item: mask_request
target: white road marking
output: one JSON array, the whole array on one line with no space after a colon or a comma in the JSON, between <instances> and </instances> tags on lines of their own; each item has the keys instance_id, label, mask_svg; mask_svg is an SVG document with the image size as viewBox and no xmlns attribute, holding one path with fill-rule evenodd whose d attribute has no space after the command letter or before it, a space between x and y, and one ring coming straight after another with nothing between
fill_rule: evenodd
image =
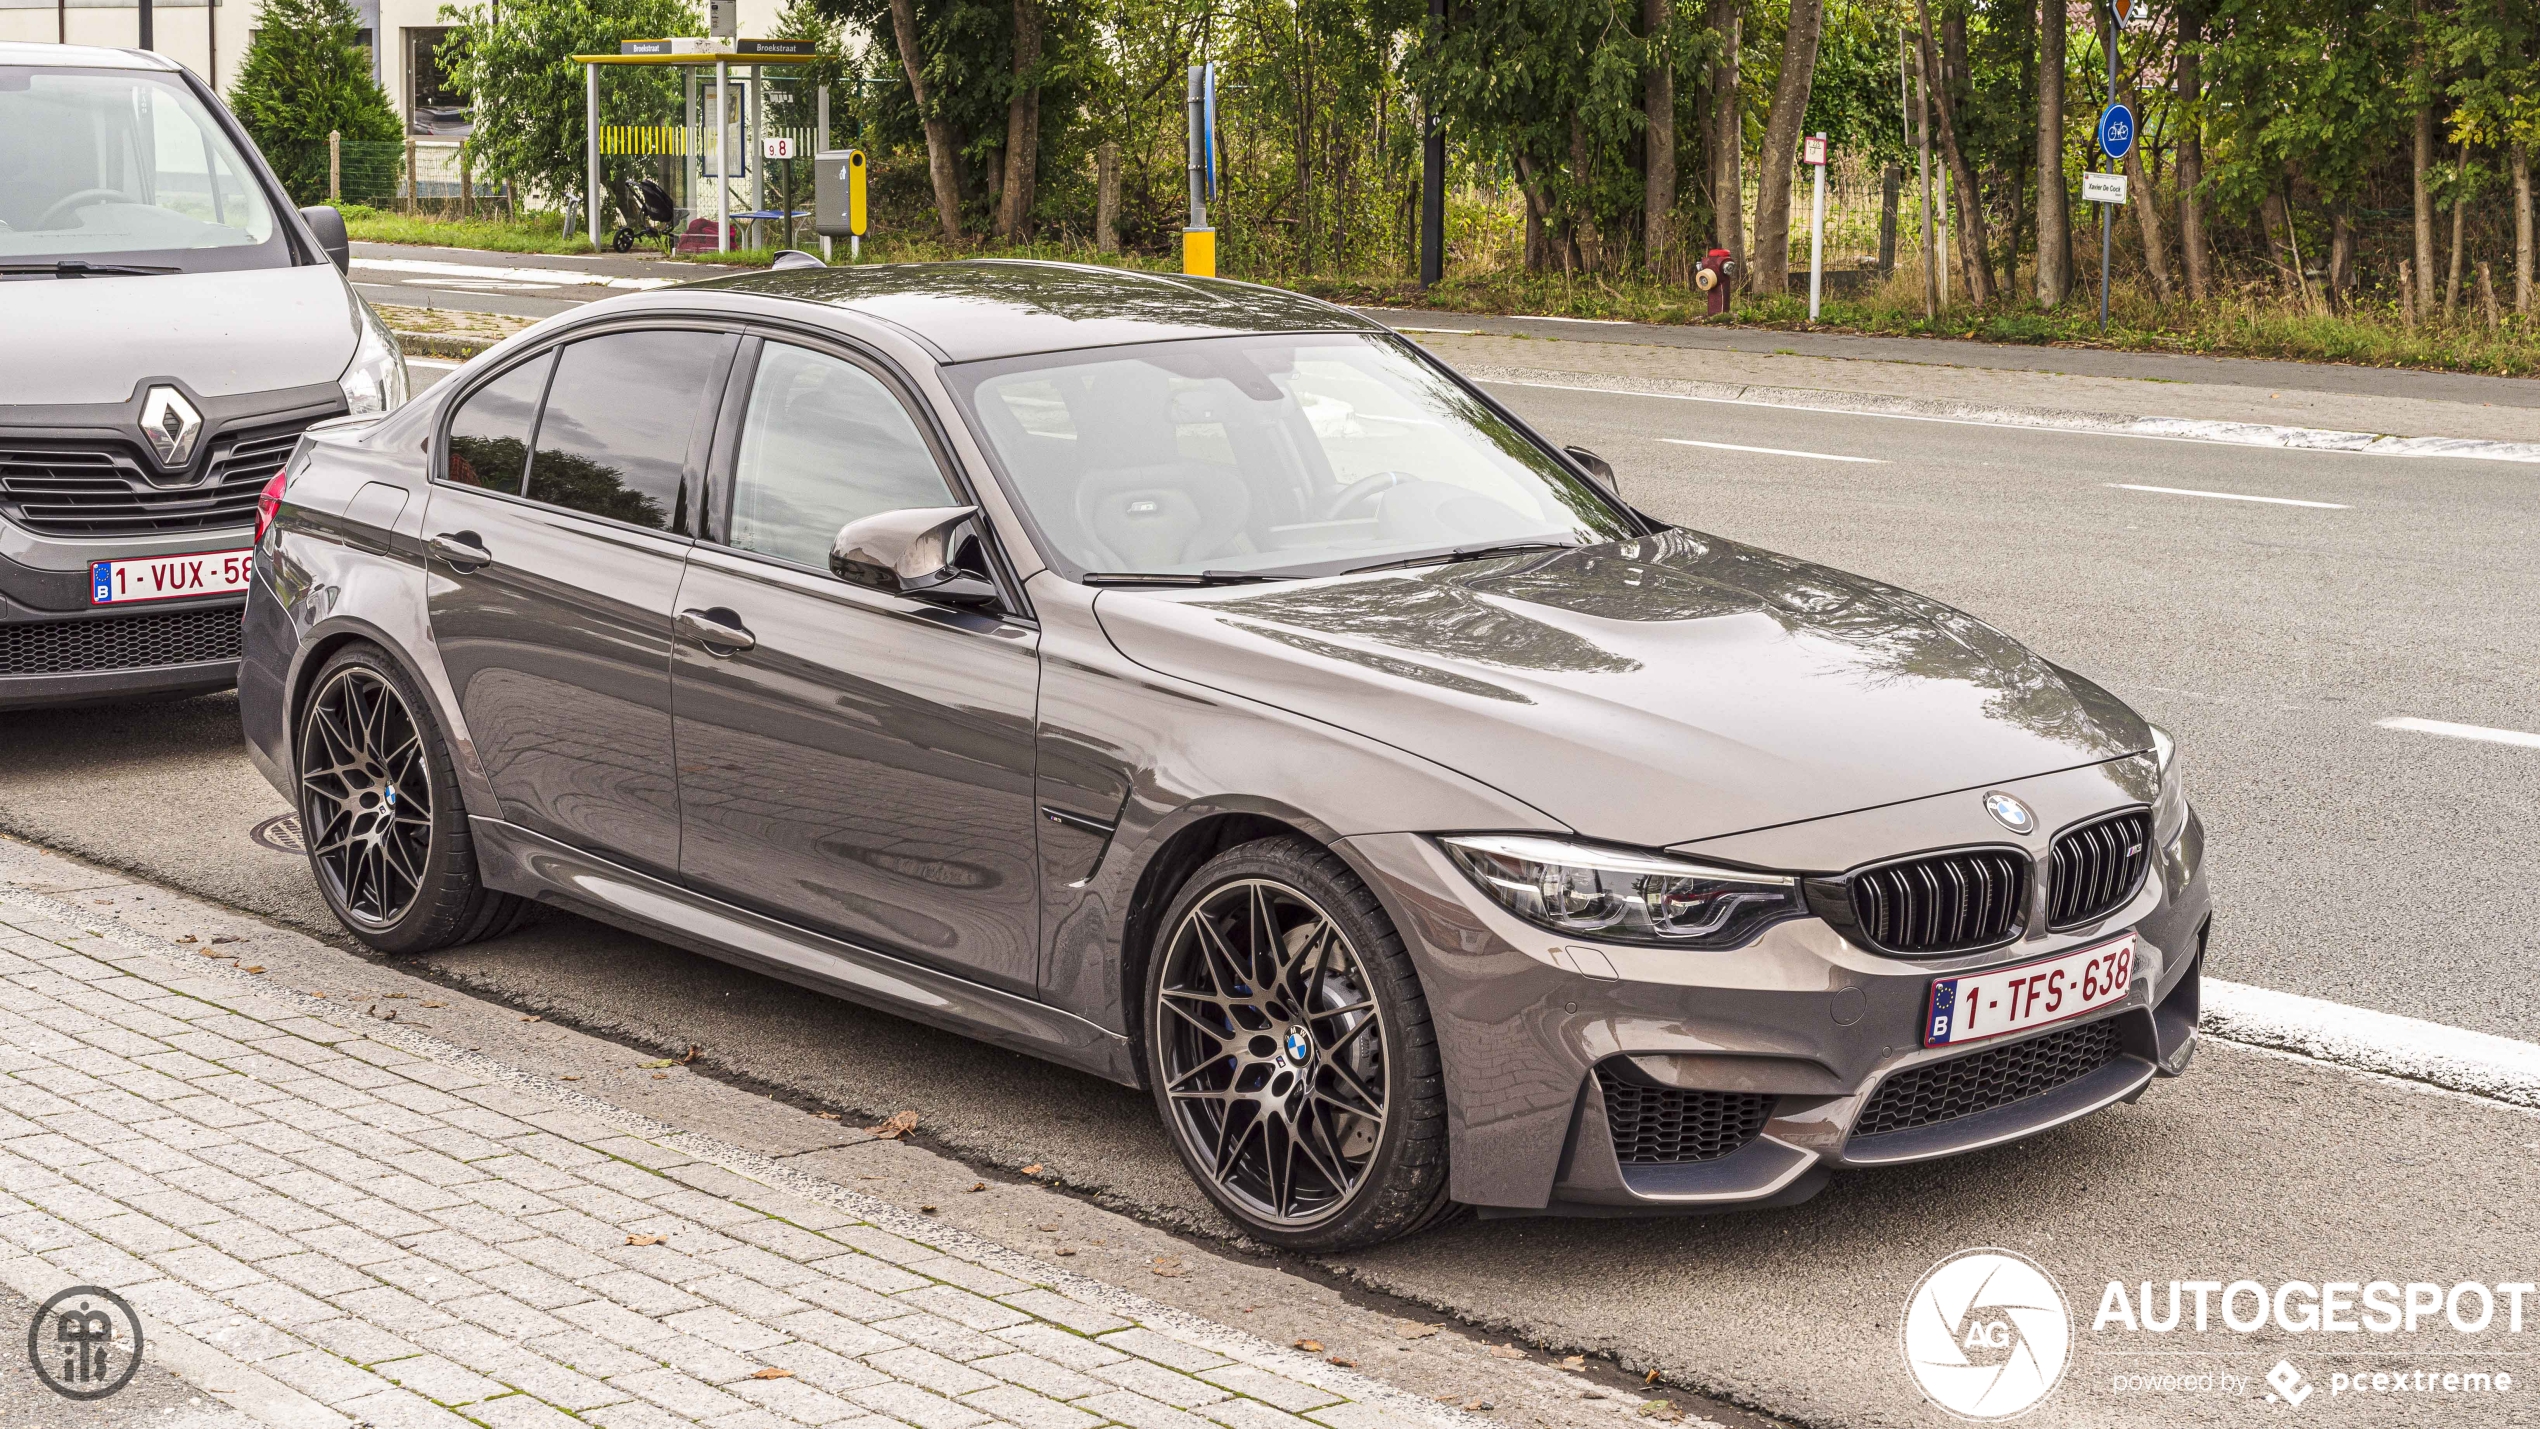
<instances>
[{"instance_id":1,"label":"white road marking","mask_svg":"<svg viewBox=\"0 0 2540 1429\"><path fill-rule=\"evenodd\" d=\"M2490 1034L2284 992L2209 978L2203 984L2200 1024L2205 1032L2218 1038L2279 1050L2354 1069L2530 1107L2540 1107L2540 1045Z\"/></svg>"},{"instance_id":2,"label":"white road marking","mask_svg":"<svg viewBox=\"0 0 2540 1429\"><path fill-rule=\"evenodd\" d=\"M2102 483L2107 487L2132 491L2259 503L2326 509L2353 509L2346 504L2191 489L2120 483Z\"/></svg>"},{"instance_id":3,"label":"white road marking","mask_svg":"<svg viewBox=\"0 0 2540 1429\"><path fill-rule=\"evenodd\" d=\"M2109 416L2106 424L2051 419L2005 420L1892 411L1745 397L1718 396L1489 376L1486 368L1467 370L1482 385L1510 386L1837 415L2034 432L2056 432L2143 440L2405 457L2449 457L2540 464L2540 443L2437 437L2398 437L2314 429L2156 417Z\"/></svg>"},{"instance_id":4,"label":"white road marking","mask_svg":"<svg viewBox=\"0 0 2540 1429\"><path fill-rule=\"evenodd\" d=\"M1884 459L1732 444L1689 439L1659 438L1657 440L1671 444L1745 452L1845 462L1873 464L1889 464Z\"/></svg>"},{"instance_id":5,"label":"white road marking","mask_svg":"<svg viewBox=\"0 0 2540 1429\"><path fill-rule=\"evenodd\" d=\"M454 369L461 365L458 361L420 357L410 357L406 359L408 366L423 366Z\"/></svg>"},{"instance_id":6,"label":"white road marking","mask_svg":"<svg viewBox=\"0 0 2540 1429\"><path fill-rule=\"evenodd\" d=\"M2457 739L2529 748L2540 748L2540 734L2501 728L2479 726L2412 717L2388 717L2376 721L2376 726L2385 729L2426 734Z\"/></svg>"},{"instance_id":7,"label":"white road marking","mask_svg":"<svg viewBox=\"0 0 2540 1429\"><path fill-rule=\"evenodd\" d=\"M511 267L443 262L434 260L357 257L350 259L353 268L398 273L409 273L470 280L486 283L590 286L635 291L646 291L675 285L685 279L626 277L553 267Z\"/></svg>"},{"instance_id":8,"label":"white road marking","mask_svg":"<svg viewBox=\"0 0 2540 1429\"><path fill-rule=\"evenodd\" d=\"M1612 320L1565 316L1516 314L1510 316L1516 320L1562 322L1582 324L1636 326L1631 320Z\"/></svg>"},{"instance_id":9,"label":"white road marking","mask_svg":"<svg viewBox=\"0 0 2540 1429\"><path fill-rule=\"evenodd\" d=\"M1405 326L1392 329L1399 333L1437 335L1474 335L1477 330L1433 327L1411 327Z\"/></svg>"}]
</instances>

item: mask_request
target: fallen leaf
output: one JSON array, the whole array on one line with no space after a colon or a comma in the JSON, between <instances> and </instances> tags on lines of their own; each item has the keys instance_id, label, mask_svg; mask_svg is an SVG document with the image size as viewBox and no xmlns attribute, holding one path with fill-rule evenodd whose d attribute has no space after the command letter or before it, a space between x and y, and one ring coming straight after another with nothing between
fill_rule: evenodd
<instances>
[{"instance_id":1,"label":"fallen leaf","mask_svg":"<svg viewBox=\"0 0 2540 1429\"><path fill-rule=\"evenodd\" d=\"M668 1068L678 1064L675 1058L663 1058L654 1061L638 1064L639 1069L657 1069Z\"/></svg>"},{"instance_id":2,"label":"fallen leaf","mask_svg":"<svg viewBox=\"0 0 2540 1429\"><path fill-rule=\"evenodd\" d=\"M398 1014L396 1009L388 1009L383 1011L374 1003L365 1009L366 1014L382 1021L393 1022L397 1020Z\"/></svg>"},{"instance_id":3,"label":"fallen leaf","mask_svg":"<svg viewBox=\"0 0 2540 1429\"><path fill-rule=\"evenodd\" d=\"M1021 1174L1030 1175L1039 1175L1045 1170L1044 1166L1038 1162L1022 1168Z\"/></svg>"},{"instance_id":4,"label":"fallen leaf","mask_svg":"<svg viewBox=\"0 0 2540 1429\"><path fill-rule=\"evenodd\" d=\"M1441 1325L1430 1325L1406 1320L1395 1323L1394 1332L1401 1339L1419 1339L1429 1337L1437 1333Z\"/></svg>"},{"instance_id":5,"label":"fallen leaf","mask_svg":"<svg viewBox=\"0 0 2540 1429\"><path fill-rule=\"evenodd\" d=\"M918 1124L918 1114L913 1110L903 1110L880 1124L864 1129L878 1139L893 1140L903 1137L914 1130Z\"/></svg>"},{"instance_id":6,"label":"fallen leaf","mask_svg":"<svg viewBox=\"0 0 2540 1429\"><path fill-rule=\"evenodd\" d=\"M227 959L234 958L235 954L229 954L206 948L199 950L198 955L210 959Z\"/></svg>"},{"instance_id":7,"label":"fallen leaf","mask_svg":"<svg viewBox=\"0 0 2540 1429\"><path fill-rule=\"evenodd\" d=\"M1653 1369L1646 1373L1644 1381L1644 1385L1653 1385L1657 1382L1659 1375L1657 1370Z\"/></svg>"},{"instance_id":8,"label":"fallen leaf","mask_svg":"<svg viewBox=\"0 0 2540 1429\"><path fill-rule=\"evenodd\" d=\"M179 944L193 945L199 941L195 934L178 935L173 941Z\"/></svg>"},{"instance_id":9,"label":"fallen leaf","mask_svg":"<svg viewBox=\"0 0 2540 1429\"><path fill-rule=\"evenodd\" d=\"M217 945L233 943L242 941L239 937L228 935L215 935L209 940L212 944Z\"/></svg>"},{"instance_id":10,"label":"fallen leaf","mask_svg":"<svg viewBox=\"0 0 2540 1429\"><path fill-rule=\"evenodd\" d=\"M1461 1396L1454 1393L1432 1395L1434 1401L1446 1403L1456 1403Z\"/></svg>"},{"instance_id":11,"label":"fallen leaf","mask_svg":"<svg viewBox=\"0 0 2540 1429\"><path fill-rule=\"evenodd\" d=\"M99 905L111 905L112 899L94 899L92 902Z\"/></svg>"},{"instance_id":12,"label":"fallen leaf","mask_svg":"<svg viewBox=\"0 0 2540 1429\"><path fill-rule=\"evenodd\" d=\"M1336 1355L1327 1356L1327 1362L1333 1365L1346 1368L1356 1368L1356 1361Z\"/></svg>"},{"instance_id":13,"label":"fallen leaf","mask_svg":"<svg viewBox=\"0 0 2540 1429\"><path fill-rule=\"evenodd\" d=\"M701 1055L702 1047L698 1044L690 1044L685 1053L678 1059L681 1064L693 1063Z\"/></svg>"},{"instance_id":14,"label":"fallen leaf","mask_svg":"<svg viewBox=\"0 0 2540 1429\"><path fill-rule=\"evenodd\" d=\"M1046 1233L1055 1233L1061 1229L1060 1225L1053 1223L1035 1225L1035 1230Z\"/></svg>"},{"instance_id":15,"label":"fallen leaf","mask_svg":"<svg viewBox=\"0 0 2540 1429\"><path fill-rule=\"evenodd\" d=\"M1155 1275L1168 1278L1180 1278L1187 1274L1187 1266L1179 1257L1169 1256L1158 1256L1151 1262L1150 1271Z\"/></svg>"},{"instance_id":16,"label":"fallen leaf","mask_svg":"<svg viewBox=\"0 0 2540 1429\"><path fill-rule=\"evenodd\" d=\"M1683 1412L1664 1399L1644 1400L1637 1408L1636 1413L1641 1416L1657 1419L1663 1422L1671 1422L1684 1418Z\"/></svg>"},{"instance_id":17,"label":"fallen leaf","mask_svg":"<svg viewBox=\"0 0 2540 1429\"><path fill-rule=\"evenodd\" d=\"M649 1246L665 1244L666 1237L659 1234L643 1234L629 1233L626 1238L626 1244L633 1246Z\"/></svg>"},{"instance_id":18,"label":"fallen leaf","mask_svg":"<svg viewBox=\"0 0 2540 1429\"><path fill-rule=\"evenodd\" d=\"M1056 1248L1053 1253L1058 1256L1065 1257L1071 1257L1077 1254L1076 1250L1070 1247L1061 1246Z\"/></svg>"},{"instance_id":19,"label":"fallen leaf","mask_svg":"<svg viewBox=\"0 0 2540 1429\"><path fill-rule=\"evenodd\" d=\"M525 1015L519 1019L524 1022L538 1022L543 1021L542 1015Z\"/></svg>"},{"instance_id":20,"label":"fallen leaf","mask_svg":"<svg viewBox=\"0 0 2540 1429\"><path fill-rule=\"evenodd\" d=\"M562 1075L559 1080L566 1081L578 1081L583 1078L579 1075Z\"/></svg>"},{"instance_id":21,"label":"fallen leaf","mask_svg":"<svg viewBox=\"0 0 2540 1429\"><path fill-rule=\"evenodd\" d=\"M1309 1339L1300 1339L1293 1342L1293 1347L1311 1353L1320 1353L1324 1352L1324 1346L1319 1342Z\"/></svg>"},{"instance_id":22,"label":"fallen leaf","mask_svg":"<svg viewBox=\"0 0 2540 1429\"><path fill-rule=\"evenodd\" d=\"M385 994L383 1000L391 1000L408 999L412 995L402 992Z\"/></svg>"},{"instance_id":23,"label":"fallen leaf","mask_svg":"<svg viewBox=\"0 0 2540 1429\"><path fill-rule=\"evenodd\" d=\"M758 1380L773 1380L793 1377L793 1371L781 1367L769 1366L756 1369L751 1377Z\"/></svg>"},{"instance_id":24,"label":"fallen leaf","mask_svg":"<svg viewBox=\"0 0 2540 1429\"><path fill-rule=\"evenodd\" d=\"M985 1182L977 1182L969 1189L968 1193L976 1193L983 1192L988 1188Z\"/></svg>"},{"instance_id":25,"label":"fallen leaf","mask_svg":"<svg viewBox=\"0 0 2540 1429\"><path fill-rule=\"evenodd\" d=\"M659 1080L665 1080L669 1078L666 1072L658 1072L654 1074L652 1079Z\"/></svg>"},{"instance_id":26,"label":"fallen leaf","mask_svg":"<svg viewBox=\"0 0 2540 1429\"><path fill-rule=\"evenodd\" d=\"M1469 1412L1487 1411L1497 1408L1492 1400L1477 1398L1466 1402L1462 1407Z\"/></svg>"},{"instance_id":27,"label":"fallen leaf","mask_svg":"<svg viewBox=\"0 0 2540 1429\"><path fill-rule=\"evenodd\" d=\"M840 1114L833 1112L817 1111L810 1114L816 1119L832 1121L840 1120Z\"/></svg>"},{"instance_id":28,"label":"fallen leaf","mask_svg":"<svg viewBox=\"0 0 2540 1429\"><path fill-rule=\"evenodd\" d=\"M1488 1352L1491 1356L1503 1359L1520 1360L1526 1358L1525 1351L1508 1344L1489 1347Z\"/></svg>"},{"instance_id":29,"label":"fallen leaf","mask_svg":"<svg viewBox=\"0 0 2540 1429\"><path fill-rule=\"evenodd\" d=\"M1585 1373L1584 1356L1578 1355L1563 1357L1558 1367L1563 1370L1581 1373Z\"/></svg>"},{"instance_id":30,"label":"fallen leaf","mask_svg":"<svg viewBox=\"0 0 2540 1429\"><path fill-rule=\"evenodd\" d=\"M938 1208L935 1204L922 1204L919 1208L922 1214L933 1214L937 1212Z\"/></svg>"},{"instance_id":31,"label":"fallen leaf","mask_svg":"<svg viewBox=\"0 0 2540 1429\"><path fill-rule=\"evenodd\" d=\"M320 990L315 990L307 994L313 997L322 999L328 996L327 992Z\"/></svg>"},{"instance_id":32,"label":"fallen leaf","mask_svg":"<svg viewBox=\"0 0 2540 1429\"><path fill-rule=\"evenodd\" d=\"M266 971L265 967L261 965L245 965L240 970L249 974L261 974Z\"/></svg>"},{"instance_id":33,"label":"fallen leaf","mask_svg":"<svg viewBox=\"0 0 2540 1429\"><path fill-rule=\"evenodd\" d=\"M858 1176L858 1180L877 1181L885 1179L884 1177L877 1175L864 1174Z\"/></svg>"},{"instance_id":34,"label":"fallen leaf","mask_svg":"<svg viewBox=\"0 0 2540 1429\"><path fill-rule=\"evenodd\" d=\"M1592 1387L1581 1391L1581 1398L1592 1400L1602 1400L1609 1397L1606 1391Z\"/></svg>"}]
</instances>

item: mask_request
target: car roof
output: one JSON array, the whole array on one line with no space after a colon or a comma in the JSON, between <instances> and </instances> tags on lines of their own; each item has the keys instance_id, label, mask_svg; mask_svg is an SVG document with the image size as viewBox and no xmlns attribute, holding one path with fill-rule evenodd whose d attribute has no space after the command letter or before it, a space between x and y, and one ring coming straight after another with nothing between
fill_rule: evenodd
<instances>
[{"instance_id":1,"label":"car roof","mask_svg":"<svg viewBox=\"0 0 2540 1429\"><path fill-rule=\"evenodd\" d=\"M0 65L51 68L98 68L171 71L181 68L177 63L162 56L145 51L97 47L0 41Z\"/></svg>"},{"instance_id":2,"label":"car roof","mask_svg":"<svg viewBox=\"0 0 2540 1429\"><path fill-rule=\"evenodd\" d=\"M1046 261L984 259L953 262L780 269L688 284L686 290L714 289L828 305L897 326L957 363L1028 354L1188 338L1285 332L1386 331L1382 325L1330 303L1288 291L1233 281Z\"/></svg>"}]
</instances>

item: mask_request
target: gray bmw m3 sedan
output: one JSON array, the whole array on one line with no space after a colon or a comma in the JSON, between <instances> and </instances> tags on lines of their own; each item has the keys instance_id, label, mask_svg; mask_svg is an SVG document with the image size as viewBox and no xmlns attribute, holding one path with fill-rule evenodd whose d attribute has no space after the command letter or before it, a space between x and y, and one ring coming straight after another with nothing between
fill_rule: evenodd
<instances>
[{"instance_id":1,"label":"gray bmw m3 sedan","mask_svg":"<svg viewBox=\"0 0 2540 1429\"><path fill-rule=\"evenodd\" d=\"M1479 389L1382 326L1319 301L1235 282L994 261L761 273L600 302L522 332L394 414L310 434L255 552L240 696L252 758L299 808L313 872L343 925L376 950L410 953L494 935L545 903L1148 1091L1194 1178L1254 1236L1297 1249L1367 1245L1471 1208L1486 1216L1695 1212L1803 1200L1839 1169L1926 1160L2018 1139L2135 1097L2191 1058L2210 909L2202 836L2169 738L2099 687L1962 612L1895 588L1652 519L1620 501L1603 461L1551 445Z\"/></svg>"}]
</instances>

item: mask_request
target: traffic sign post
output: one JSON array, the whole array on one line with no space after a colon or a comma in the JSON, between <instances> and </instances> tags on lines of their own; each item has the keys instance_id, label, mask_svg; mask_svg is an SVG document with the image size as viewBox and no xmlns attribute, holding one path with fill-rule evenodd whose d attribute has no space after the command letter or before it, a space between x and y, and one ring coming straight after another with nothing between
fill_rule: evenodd
<instances>
[{"instance_id":1,"label":"traffic sign post","mask_svg":"<svg viewBox=\"0 0 2540 1429\"><path fill-rule=\"evenodd\" d=\"M1828 136L1821 133L1805 137L1802 160L1814 169L1811 236L1811 260L1808 316L1812 323L1818 320L1820 310L1825 202L1825 176L1828 159Z\"/></svg>"},{"instance_id":2,"label":"traffic sign post","mask_svg":"<svg viewBox=\"0 0 2540 1429\"><path fill-rule=\"evenodd\" d=\"M794 140L787 136L763 136L763 160L781 163L781 188L784 216L782 224L783 246L790 250L793 245L793 217L796 192L793 187L792 172L792 161L794 157Z\"/></svg>"},{"instance_id":3,"label":"traffic sign post","mask_svg":"<svg viewBox=\"0 0 2540 1429\"><path fill-rule=\"evenodd\" d=\"M2100 199L2102 223L2102 264L2099 327L2104 336L2108 323L2112 258L2113 204L2123 202L2123 176L2116 168L2133 148L2137 127L2131 111L2117 100L2119 54L2116 38L2127 22L2135 0L2106 0L2110 22L2106 47L2108 104L2101 116L2097 133L2099 148L2111 166L2106 175L2085 174L2084 201L2093 201L2092 178L2115 178L2115 199Z\"/></svg>"}]
</instances>

